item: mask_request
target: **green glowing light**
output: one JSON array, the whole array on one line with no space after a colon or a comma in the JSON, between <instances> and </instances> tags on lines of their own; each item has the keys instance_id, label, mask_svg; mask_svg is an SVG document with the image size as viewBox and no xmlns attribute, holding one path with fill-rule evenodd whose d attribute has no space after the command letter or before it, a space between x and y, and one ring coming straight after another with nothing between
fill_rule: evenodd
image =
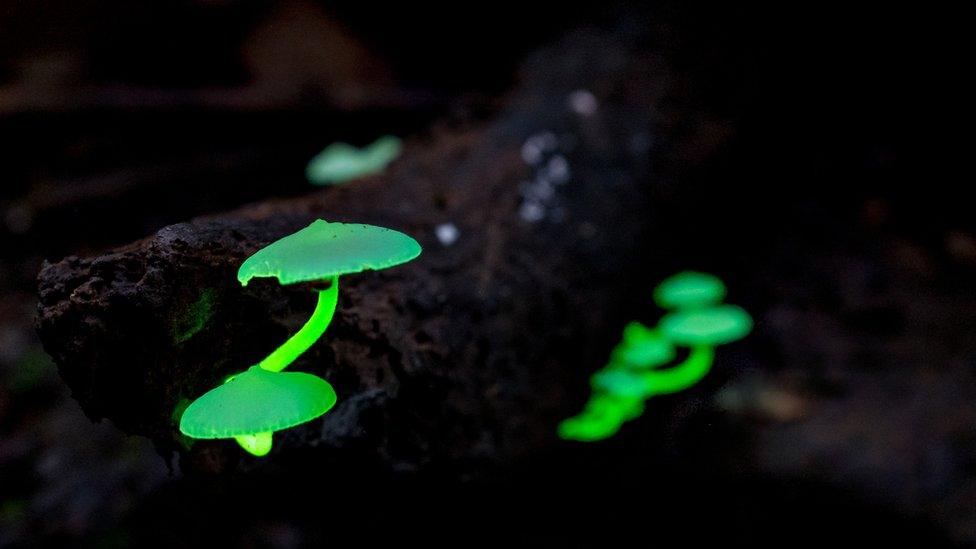
<instances>
[{"instance_id":1,"label":"green glowing light","mask_svg":"<svg viewBox=\"0 0 976 549\"><path fill-rule=\"evenodd\" d=\"M223 384L193 401L182 414L179 431L192 438L205 439L234 438L243 449L256 456L266 455L271 449L273 432L309 421L327 412L336 403L336 395L329 383L311 374L282 372L322 336L332 321L338 300L339 276L394 266L416 258L422 252L419 244L407 235L385 228L359 224L330 223L318 219L306 228L272 243L246 259L238 271L238 280L245 287L253 277L275 277L281 285L303 282L329 282L328 288L319 290L315 310L301 329L259 363L244 372L228 376Z\"/></svg>"},{"instance_id":2,"label":"green glowing light","mask_svg":"<svg viewBox=\"0 0 976 549\"><path fill-rule=\"evenodd\" d=\"M624 329L621 343L615 349L613 353L613 360L621 362L632 367L651 367L666 363L674 359L676 352L674 345L655 330L651 330L639 322L631 322Z\"/></svg>"},{"instance_id":3,"label":"green glowing light","mask_svg":"<svg viewBox=\"0 0 976 549\"><path fill-rule=\"evenodd\" d=\"M215 439L241 437L256 437L249 443L255 448L260 448L260 435L294 426L311 420L327 412L336 403L336 394L329 383L315 375L299 372L270 372L258 366L253 366L227 382L209 391L191 403L184 412L180 421L180 431L190 437L200 439Z\"/></svg>"},{"instance_id":4,"label":"green glowing light","mask_svg":"<svg viewBox=\"0 0 976 549\"><path fill-rule=\"evenodd\" d=\"M662 308L673 309L692 308L712 305L720 302L724 299L726 292L725 284L715 276L703 273L687 271L672 276L665 280L655 289L654 296L655 302Z\"/></svg>"},{"instance_id":5,"label":"green glowing light","mask_svg":"<svg viewBox=\"0 0 976 549\"><path fill-rule=\"evenodd\" d=\"M713 362L714 354L714 348L704 347L694 347L688 357L678 365L671 368L650 371L643 374L647 390L646 396L675 393L686 389L692 386L702 379L709 370Z\"/></svg>"},{"instance_id":6,"label":"green glowing light","mask_svg":"<svg viewBox=\"0 0 976 549\"><path fill-rule=\"evenodd\" d=\"M260 457L268 454L273 444L273 433L268 431L247 435L240 435L234 437L240 446L248 452L255 456Z\"/></svg>"},{"instance_id":7,"label":"green glowing light","mask_svg":"<svg viewBox=\"0 0 976 549\"><path fill-rule=\"evenodd\" d=\"M644 407L642 399L603 394L597 395L590 399L582 413L561 422L558 427L558 433L561 438L582 441L594 441L607 438L617 433L622 424L626 421L640 416L643 412Z\"/></svg>"},{"instance_id":8,"label":"green glowing light","mask_svg":"<svg viewBox=\"0 0 976 549\"><path fill-rule=\"evenodd\" d=\"M413 238L394 230L363 224L329 223L322 220L317 220L306 228L272 243L246 259L238 271L238 280L245 286L252 277L276 277L282 285L295 283L330 279L340 275L357 273L366 270L378 270L401 264L416 258L421 252L421 247Z\"/></svg>"},{"instance_id":9,"label":"green glowing light","mask_svg":"<svg viewBox=\"0 0 976 549\"><path fill-rule=\"evenodd\" d=\"M300 330L258 364L267 371L278 372L285 368L293 362L322 336L331 322L337 305L338 289L338 277L333 277L329 288L318 292L317 305L311 317Z\"/></svg>"},{"instance_id":10,"label":"green glowing light","mask_svg":"<svg viewBox=\"0 0 976 549\"><path fill-rule=\"evenodd\" d=\"M593 392L583 411L559 423L557 433L562 439L591 442L607 438L617 433L624 422L640 416L644 409L644 400L653 396L675 393L693 386L707 374L714 360L714 346L743 338L752 329L752 320L744 310L732 305L717 305L725 296L725 286L718 278L707 274L686 272L669 278L655 290L655 300L663 307L677 309L664 317L656 328L652 329L634 321L625 327L621 341L613 350L608 364L591 377ZM691 348L685 360L673 366L664 366L676 358L675 345Z\"/></svg>"},{"instance_id":11,"label":"green glowing light","mask_svg":"<svg viewBox=\"0 0 976 549\"><path fill-rule=\"evenodd\" d=\"M638 372L621 369L604 369L595 373L591 380L591 384L594 388L620 397L641 398L648 396L648 386L646 378Z\"/></svg>"},{"instance_id":12,"label":"green glowing light","mask_svg":"<svg viewBox=\"0 0 976 549\"><path fill-rule=\"evenodd\" d=\"M367 146L360 149L345 143L335 143L327 147L310 161L306 168L306 178L315 185L323 185L338 184L381 172L400 155L402 148L401 140L394 136L384 136Z\"/></svg>"},{"instance_id":13,"label":"green glowing light","mask_svg":"<svg viewBox=\"0 0 976 549\"><path fill-rule=\"evenodd\" d=\"M696 345L716 345L728 343L740 339L749 333L752 327L752 321L749 315L742 309L733 305L722 305L705 309L672 312L665 316L660 323L661 332L669 339L679 345L691 346Z\"/></svg>"}]
</instances>

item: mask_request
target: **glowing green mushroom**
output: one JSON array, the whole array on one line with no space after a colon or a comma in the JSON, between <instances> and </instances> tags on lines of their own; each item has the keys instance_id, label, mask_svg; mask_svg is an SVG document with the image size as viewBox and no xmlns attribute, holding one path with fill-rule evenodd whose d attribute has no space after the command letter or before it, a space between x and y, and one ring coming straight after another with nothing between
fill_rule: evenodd
<instances>
[{"instance_id":1,"label":"glowing green mushroom","mask_svg":"<svg viewBox=\"0 0 976 549\"><path fill-rule=\"evenodd\" d=\"M256 456L263 456L271 449L273 432L294 426L316 418L328 411L336 402L336 394L328 382L311 374L296 372L278 373L268 371L258 366L254 366L246 371L229 379L226 383L211 390L192 402L183 414L180 423L180 431L193 438L202 439L235 438L244 449Z\"/></svg>"},{"instance_id":2,"label":"glowing green mushroom","mask_svg":"<svg viewBox=\"0 0 976 549\"><path fill-rule=\"evenodd\" d=\"M367 146L360 149L346 143L335 143L327 147L310 161L306 169L306 178L315 185L339 184L369 175L381 172L390 163L398 157L402 148L401 140L394 136L384 136Z\"/></svg>"},{"instance_id":3,"label":"glowing green mushroom","mask_svg":"<svg viewBox=\"0 0 976 549\"><path fill-rule=\"evenodd\" d=\"M700 346L713 346L728 343L742 338L751 331L753 322L749 314L739 307L732 305L722 305L708 308L673 312L666 315L659 324L662 334L677 345L693 347Z\"/></svg>"},{"instance_id":4,"label":"glowing green mushroom","mask_svg":"<svg viewBox=\"0 0 976 549\"><path fill-rule=\"evenodd\" d=\"M638 322L631 322L624 329L621 343L614 349L611 360L612 362L630 367L646 368L664 364L674 359L676 351L673 344L656 330L652 330Z\"/></svg>"},{"instance_id":5,"label":"glowing green mushroom","mask_svg":"<svg viewBox=\"0 0 976 549\"><path fill-rule=\"evenodd\" d=\"M607 438L617 433L624 422L639 416L643 413L644 407L643 400L639 398L630 398L605 394L595 394L588 402L583 412L575 416L562 421L558 427L558 435L564 439L582 441L594 441Z\"/></svg>"},{"instance_id":6,"label":"glowing green mushroom","mask_svg":"<svg viewBox=\"0 0 976 549\"><path fill-rule=\"evenodd\" d=\"M657 327L652 329L634 321L627 325L620 343L613 350L608 364L590 377L594 392L582 413L560 422L557 432L562 439L593 442L616 434L623 422L642 414L644 399L659 395L673 393L689 388L702 379L710 369L714 359L715 347L744 337L752 329L752 319L743 309L732 305L719 305L726 292L725 285L717 277L703 273L685 272L668 278L655 289L655 299L659 305L673 310L664 316ZM679 364L664 367L676 357L675 346L690 347L690 353Z\"/></svg>"},{"instance_id":7,"label":"glowing green mushroom","mask_svg":"<svg viewBox=\"0 0 976 549\"><path fill-rule=\"evenodd\" d=\"M675 393L690 387L699 381L710 369L714 356L714 349L706 346L694 347L686 359L677 365L668 368L648 370L620 369L604 369L594 374L590 381L595 389L624 398L648 398L655 395Z\"/></svg>"},{"instance_id":8,"label":"glowing green mushroom","mask_svg":"<svg viewBox=\"0 0 976 549\"><path fill-rule=\"evenodd\" d=\"M649 394L666 394L683 390L695 384L705 376L713 363L715 346L732 342L746 336L752 330L752 319L742 308L732 305L721 305L702 309L680 310L668 314L661 320L659 327L662 334L676 345L691 347L690 355L680 364L670 369L652 371L645 374L649 389Z\"/></svg>"},{"instance_id":9,"label":"glowing green mushroom","mask_svg":"<svg viewBox=\"0 0 976 549\"><path fill-rule=\"evenodd\" d=\"M655 301L660 307L668 309L679 309L709 306L721 302L726 294L725 284L718 278L710 274L688 271L671 276L655 288L654 297Z\"/></svg>"},{"instance_id":10,"label":"glowing green mushroom","mask_svg":"<svg viewBox=\"0 0 976 549\"><path fill-rule=\"evenodd\" d=\"M412 260L422 252L419 244L408 236L393 230L362 224L329 223L323 220L317 220L307 227L270 244L245 260L238 271L238 280L244 287L254 277L274 277L283 285L305 282L329 282L328 288L318 291L316 308L301 329L255 366L245 372L228 378L225 384L210 391L195 401L186 409L180 423L180 431L193 438L235 438L244 449L256 455L265 455L270 448L272 432L308 421L326 412L336 401L335 393L326 381L311 375L281 372L320 338L333 319L338 297L338 279L342 275L386 268Z\"/></svg>"},{"instance_id":11,"label":"glowing green mushroom","mask_svg":"<svg viewBox=\"0 0 976 549\"><path fill-rule=\"evenodd\" d=\"M275 277L283 285L305 282L330 281L329 287L319 292L318 302L310 320L290 339L258 364L262 367L273 372L282 370L313 344L324 333L332 319L337 302L339 276L370 270L378 270L401 264L416 258L421 252L421 247L413 238L394 230L363 224L329 223L323 220L317 220L307 227L270 244L245 260L238 272L238 279L245 287L253 277Z\"/></svg>"}]
</instances>

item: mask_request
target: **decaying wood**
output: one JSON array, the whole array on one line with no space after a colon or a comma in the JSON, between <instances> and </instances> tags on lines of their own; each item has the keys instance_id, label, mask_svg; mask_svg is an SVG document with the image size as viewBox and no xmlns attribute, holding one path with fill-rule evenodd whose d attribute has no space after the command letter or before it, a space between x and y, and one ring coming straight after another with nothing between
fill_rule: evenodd
<instances>
[{"instance_id":1,"label":"decaying wood","mask_svg":"<svg viewBox=\"0 0 976 549\"><path fill-rule=\"evenodd\" d=\"M391 270L344 277L336 319L323 338L291 367L326 377L338 391L340 403L322 419L280 435L275 455L300 447L362 455L398 470L438 467L469 469L514 458L555 443L555 424L579 406L586 391L585 380L619 330L635 288L647 292L646 264L654 220L647 192L665 177L648 163L665 150L690 152L700 146L690 134L673 143L674 114L662 108L667 74L659 59L631 55L626 46L594 33L578 33L529 60L520 81L493 119L474 129L435 129L427 138L410 140L402 158L384 175L296 199L267 202L165 228L149 238L94 258L68 258L45 267L40 275L39 333L77 399L92 418L108 418L125 431L149 436L164 451L179 450L190 469L224 469L241 455L232 442L187 442L175 429L179 407L212 387L225 376L252 365L286 339L311 313L314 298L308 289L261 281L242 289L234 276L241 261L260 247L317 219L378 224L414 235L425 248L419 260ZM460 234L455 243L439 242L435 228L449 222ZM573 107L571 99L591 92L597 101L595 112ZM560 168L569 166L568 178L559 185ZM541 205L543 210L525 210L527 200Z\"/></svg>"}]
</instances>

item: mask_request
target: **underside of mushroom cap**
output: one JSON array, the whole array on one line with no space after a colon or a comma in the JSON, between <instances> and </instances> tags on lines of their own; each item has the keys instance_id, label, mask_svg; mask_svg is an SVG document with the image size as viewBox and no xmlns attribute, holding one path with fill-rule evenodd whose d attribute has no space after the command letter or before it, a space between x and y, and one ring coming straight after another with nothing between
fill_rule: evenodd
<instances>
[{"instance_id":1,"label":"underside of mushroom cap","mask_svg":"<svg viewBox=\"0 0 976 549\"><path fill-rule=\"evenodd\" d=\"M238 272L238 279L243 286L253 277L276 277L281 285L322 280L337 276L371 270L378 270L401 264L416 258L421 252L421 247L413 238L395 230L363 224L330 223L320 219L301 230L278 240L261 249L244 261Z\"/></svg>"},{"instance_id":2,"label":"underside of mushroom cap","mask_svg":"<svg viewBox=\"0 0 976 549\"><path fill-rule=\"evenodd\" d=\"M180 431L193 438L204 439L218 439L284 429L309 421L327 412L336 402L336 394L329 383L315 375L298 372L270 372L258 366L254 366L196 399L185 411L180 422Z\"/></svg>"}]
</instances>

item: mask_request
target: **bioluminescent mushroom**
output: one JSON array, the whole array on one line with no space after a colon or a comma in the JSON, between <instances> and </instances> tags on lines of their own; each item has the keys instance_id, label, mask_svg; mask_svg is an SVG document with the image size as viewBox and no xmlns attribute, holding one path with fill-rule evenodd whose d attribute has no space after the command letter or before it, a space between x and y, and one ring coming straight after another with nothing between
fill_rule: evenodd
<instances>
[{"instance_id":1,"label":"bioluminescent mushroom","mask_svg":"<svg viewBox=\"0 0 976 549\"><path fill-rule=\"evenodd\" d=\"M367 146L360 149L346 143L333 143L311 159L306 168L306 178L315 185L324 185L339 184L369 175L381 172L388 165L399 156L402 148L401 140L394 136L384 136Z\"/></svg>"},{"instance_id":2,"label":"bioluminescent mushroom","mask_svg":"<svg viewBox=\"0 0 976 549\"><path fill-rule=\"evenodd\" d=\"M668 339L664 337L656 330L652 330L638 322L631 322L624 329L621 343L614 350L611 357L611 363L621 363L627 366L648 368L667 363L674 359L676 352L675 347Z\"/></svg>"},{"instance_id":3,"label":"bioluminescent mushroom","mask_svg":"<svg viewBox=\"0 0 976 549\"><path fill-rule=\"evenodd\" d=\"M398 265L416 258L421 252L421 247L413 238L394 230L363 224L329 223L323 220L317 220L307 227L270 244L245 260L238 272L238 281L245 286L254 277L274 277L283 285L305 282L330 282L327 289L319 291L317 305L309 321L292 337L258 364L269 371L281 371L318 340L330 324L337 302L339 276L370 270L379 270Z\"/></svg>"},{"instance_id":4,"label":"bioluminescent mushroom","mask_svg":"<svg viewBox=\"0 0 976 549\"><path fill-rule=\"evenodd\" d=\"M671 341L678 345L691 347L720 345L740 339L749 333L752 327L752 319L742 308L732 305L720 305L714 307L672 312L664 316L660 323L661 332Z\"/></svg>"},{"instance_id":5,"label":"bioluminescent mushroom","mask_svg":"<svg viewBox=\"0 0 976 549\"><path fill-rule=\"evenodd\" d=\"M561 438L580 441L594 441L607 438L617 433L624 422L640 416L644 409L643 398L629 398L606 394L599 394L593 396L588 402L583 412L575 416L562 421L558 427L558 433Z\"/></svg>"},{"instance_id":6,"label":"bioluminescent mushroom","mask_svg":"<svg viewBox=\"0 0 976 549\"><path fill-rule=\"evenodd\" d=\"M712 305L721 302L726 294L726 286L721 280L713 275L698 272L686 271L670 277L657 286L654 293L655 302L661 307L667 309L685 309Z\"/></svg>"},{"instance_id":7,"label":"bioluminescent mushroom","mask_svg":"<svg viewBox=\"0 0 976 549\"><path fill-rule=\"evenodd\" d=\"M184 412L180 421L180 431L190 437L200 439L235 438L244 449L256 456L267 455L272 443L272 433L312 420L326 413L337 401L336 393L328 382L312 374L297 372L271 372L259 366L254 366L244 372L232 377L225 383L209 391L191 403Z\"/></svg>"},{"instance_id":8,"label":"bioluminescent mushroom","mask_svg":"<svg viewBox=\"0 0 976 549\"><path fill-rule=\"evenodd\" d=\"M247 258L238 269L238 280L244 287L254 277L274 277L283 285L307 282L328 284L327 288L319 289L316 306L309 320L291 337L251 369L230 378L221 386L206 394L188 408L180 427L183 433L193 438L236 438L244 449L261 456L270 448L271 432L313 419L326 412L335 400L334 393L330 404L314 415L296 422L270 429L249 430L246 426L228 421L226 414L205 420L200 418L216 406L227 407L225 394L251 399L260 399L260 393L240 390L231 393L227 387L242 388L238 381L242 378L249 379L259 374L262 384L274 384L262 373L277 374L293 362L319 339L331 323L337 303L340 276L395 266L416 258L421 252L421 247L413 238L394 230L363 224L329 223L323 220L316 220L306 228L273 242ZM292 391L301 398L299 383L310 384L308 377L302 383L290 378L288 382L282 381L282 394ZM192 409L194 413L190 429L184 429L185 417ZM240 404L242 410L263 409L261 404ZM195 407L200 400L209 397L207 406ZM209 431L191 426L210 425ZM303 373L327 386L328 382ZM210 433L206 436L196 436L201 433ZM227 437L219 433L233 433Z\"/></svg>"},{"instance_id":9,"label":"bioluminescent mushroom","mask_svg":"<svg viewBox=\"0 0 976 549\"><path fill-rule=\"evenodd\" d=\"M655 289L655 299L660 306L675 309L663 317L658 326L652 329L634 321L626 326L620 343L613 350L608 364L592 376L591 385L594 391L583 412L560 423L558 433L561 438L580 441L593 441L609 437L618 431L622 423L639 415L628 416L624 410L635 411L636 407L621 408L622 403L640 402L643 411L643 400L658 395L674 393L689 388L705 376L713 363L715 346L743 338L752 329L752 319L743 309L732 305L719 305L725 294L725 285L717 278L709 274L686 272L669 278ZM676 357L675 346L689 347L690 351L686 358L676 365L663 367Z\"/></svg>"}]
</instances>

